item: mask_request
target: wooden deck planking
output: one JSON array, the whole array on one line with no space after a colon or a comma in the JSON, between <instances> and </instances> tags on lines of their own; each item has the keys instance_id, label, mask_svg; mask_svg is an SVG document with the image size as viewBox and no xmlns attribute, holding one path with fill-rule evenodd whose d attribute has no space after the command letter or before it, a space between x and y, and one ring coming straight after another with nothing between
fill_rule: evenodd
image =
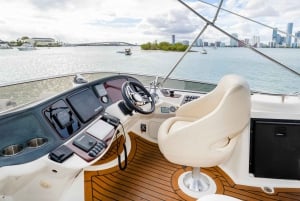
<instances>
[{"instance_id":1,"label":"wooden deck planking","mask_svg":"<svg viewBox=\"0 0 300 201\"><path fill-rule=\"evenodd\" d=\"M124 171L119 170L117 166L109 169L97 171L89 171L85 172L85 201L108 200L183 200L197 200L194 198L190 197L182 192L179 188L177 181L181 173L191 170L191 168L170 163L163 157L158 148L157 144L148 141L130 132L132 148L128 157L128 168ZM218 167L211 168L202 168L201 170L213 178L217 186L217 193L227 195L238 198L242 200L256 201L260 200L273 201L277 200L284 201L300 201L300 189L289 189L281 188L275 189L275 194L265 194L260 188L240 185L235 184L229 176ZM114 146L106 155L103 159L98 161L96 164L102 164L115 158L117 152Z\"/></svg>"}]
</instances>

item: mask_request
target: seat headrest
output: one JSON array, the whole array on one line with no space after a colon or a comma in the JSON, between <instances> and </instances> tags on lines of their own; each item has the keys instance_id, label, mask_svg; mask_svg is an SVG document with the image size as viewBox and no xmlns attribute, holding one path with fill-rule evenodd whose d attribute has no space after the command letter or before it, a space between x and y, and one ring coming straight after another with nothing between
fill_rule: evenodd
<instances>
[{"instance_id":1,"label":"seat headrest","mask_svg":"<svg viewBox=\"0 0 300 201\"><path fill-rule=\"evenodd\" d=\"M222 88L223 90L227 90L231 88L234 88L240 86L249 90L249 86L246 80L242 77L238 75L233 74L229 74L222 77L222 78L219 82L217 86L217 88Z\"/></svg>"}]
</instances>

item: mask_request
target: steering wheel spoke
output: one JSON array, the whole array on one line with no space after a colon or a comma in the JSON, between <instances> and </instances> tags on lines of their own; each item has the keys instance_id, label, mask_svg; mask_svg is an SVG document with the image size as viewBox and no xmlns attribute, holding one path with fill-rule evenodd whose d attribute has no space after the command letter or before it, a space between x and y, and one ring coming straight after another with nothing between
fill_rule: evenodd
<instances>
[{"instance_id":1,"label":"steering wheel spoke","mask_svg":"<svg viewBox=\"0 0 300 201\"><path fill-rule=\"evenodd\" d=\"M140 83L127 81L122 86L122 95L124 99L126 106L133 110L138 112L142 114L149 114L153 112L155 108L155 103L153 98L147 89L142 85ZM147 105L149 103L150 105L150 109L146 109L143 106Z\"/></svg>"}]
</instances>

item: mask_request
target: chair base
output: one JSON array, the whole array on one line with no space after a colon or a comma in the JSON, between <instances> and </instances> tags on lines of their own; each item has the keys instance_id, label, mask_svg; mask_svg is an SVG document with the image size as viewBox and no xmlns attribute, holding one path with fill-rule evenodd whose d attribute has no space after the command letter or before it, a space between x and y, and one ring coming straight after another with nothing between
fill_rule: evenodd
<instances>
[{"instance_id":1,"label":"chair base","mask_svg":"<svg viewBox=\"0 0 300 201\"><path fill-rule=\"evenodd\" d=\"M212 178L211 179L208 175L201 173L200 172L200 168L193 168L193 171L186 172L182 174L179 178L178 183L181 190L186 194L192 197L197 198L210 194L214 194L216 191L216 185Z\"/></svg>"},{"instance_id":2,"label":"chair base","mask_svg":"<svg viewBox=\"0 0 300 201\"><path fill-rule=\"evenodd\" d=\"M200 168L194 168L193 171L185 175L183 179L183 182L186 187L192 191L199 192L203 192L208 190L209 188L209 181L207 177L200 173Z\"/></svg>"}]
</instances>

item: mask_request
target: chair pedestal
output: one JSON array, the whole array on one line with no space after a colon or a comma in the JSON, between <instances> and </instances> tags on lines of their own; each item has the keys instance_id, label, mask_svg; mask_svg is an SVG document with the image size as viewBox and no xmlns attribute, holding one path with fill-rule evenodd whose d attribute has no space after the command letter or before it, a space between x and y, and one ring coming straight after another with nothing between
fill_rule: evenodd
<instances>
[{"instance_id":1,"label":"chair pedestal","mask_svg":"<svg viewBox=\"0 0 300 201\"><path fill-rule=\"evenodd\" d=\"M199 192L203 192L208 190L210 186L210 182L209 181L205 176L200 173L200 167L194 167L192 171L184 176L183 181L185 187L192 191Z\"/></svg>"}]
</instances>

